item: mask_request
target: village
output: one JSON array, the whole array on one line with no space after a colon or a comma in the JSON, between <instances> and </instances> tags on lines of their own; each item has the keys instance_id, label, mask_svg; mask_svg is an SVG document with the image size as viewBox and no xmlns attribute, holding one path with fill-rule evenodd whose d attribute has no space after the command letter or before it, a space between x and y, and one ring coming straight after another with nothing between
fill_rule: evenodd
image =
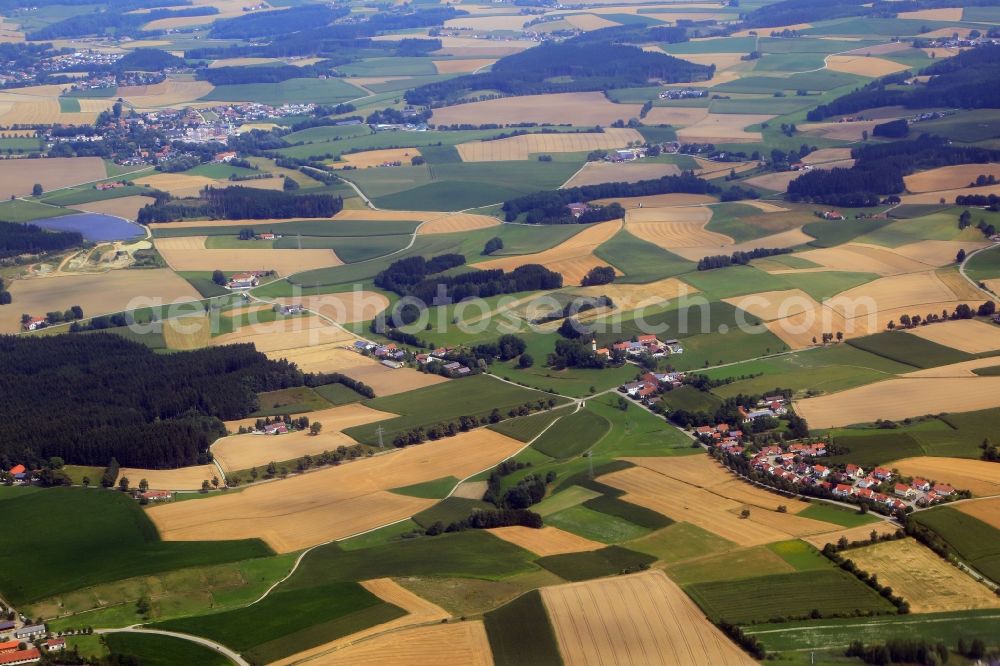
<instances>
[{"instance_id":1,"label":"village","mask_svg":"<svg viewBox=\"0 0 1000 666\"><path fill-rule=\"evenodd\" d=\"M26 618L17 615L14 610L9 610L4 617L8 618L0 621L0 666L17 666L21 664L31 664L41 662L44 654L64 651L66 647L66 639L59 637L52 637L45 624L35 624L28 622Z\"/></svg>"}]
</instances>

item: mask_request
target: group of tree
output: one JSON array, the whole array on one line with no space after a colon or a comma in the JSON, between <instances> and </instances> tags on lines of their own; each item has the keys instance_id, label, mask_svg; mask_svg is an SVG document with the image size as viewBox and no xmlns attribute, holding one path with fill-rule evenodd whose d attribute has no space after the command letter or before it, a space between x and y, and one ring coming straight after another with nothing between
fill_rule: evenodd
<instances>
[{"instance_id":1,"label":"group of tree","mask_svg":"<svg viewBox=\"0 0 1000 666\"><path fill-rule=\"evenodd\" d=\"M409 257L392 262L387 268L377 274L374 279L374 284L383 289L394 292L403 296L407 295L413 287L425 281L429 276L439 273L464 265L467 261L463 254L452 253L434 256L427 260L422 256Z\"/></svg>"},{"instance_id":2,"label":"group of tree","mask_svg":"<svg viewBox=\"0 0 1000 666\"><path fill-rule=\"evenodd\" d=\"M13 299L11 293L7 290L5 280L0 276L0 306L7 305L11 303Z\"/></svg>"},{"instance_id":3,"label":"group of tree","mask_svg":"<svg viewBox=\"0 0 1000 666\"><path fill-rule=\"evenodd\" d=\"M872 130L872 136L890 139L906 138L909 134L909 124L905 117L887 122L875 125Z\"/></svg>"},{"instance_id":4,"label":"group of tree","mask_svg":"<svg viewBox=\"0 0 1000 666\"><path fill-rule=\"evenodd\" d=\"M897 195L905 191L904 177L917 171L944 166L973 163L987 163L1000 159L1000 151L973 146L954 146L945 138L924 134L915 139L867 145L852 149L852 157L856 160L852 168L814 169L791 181L788 187L788 198L793 201L804 201L851 207L872 206L878 205L882 195Z\"/></svg>"},{"instance_id":5,"label":"group of tree","mask_svg":"<svg viewBox=\"0 0 1000 666\"><path fill-rule=\"evenodd\" d=\"M609 366L609 359L596 353L589 342L577 339L556 339L553 352L547 356L547 365L553 369L560 370L567 368L584 368L601 369ZM572 322L570 318L565 322Z\"/></svg>"},{"instance_id":6,"label":"group of tree","mask_svg":"<svg viewBox=\"0 0 1000 666\"><path fill-rule=\"evenodd\" d=\"M217 8L208 6L188 7L177 9L156 8L144 13L132 13L119 7L117 2L106 11L76 14L37 29L27 34L26 38L33 41L60 39L68 39L93 35L137 38L155 36L163 31L143 29L145 25L158 20L175 18L214 15L220 13Z\"/></svg>"},{"instance_id":7,"label":"group of tree","mask_svg":"<svg viewBox=\"0 0 1000 666\"><path fill-rule=\"evenodd\" d=\"M890 638L884 643L866 645L860 640L852 641L844 653L846 657L856 657L865 663L880 666L888 666L895 663L916 664L922 666L940 666L949 662L949 650L943 642L933 643L923 638ZM985 655L985 646L980 638L972 642L977 647L970 652L978 653L979 657L969 657L977 659Z\"/></svg>"},{"instance_id":8,"label":"group of tree","mask_svg":"<svg viewBox=\"0 0 1000 666\"><path fill-rule=\"evenodd\" d=\"M710 80L716 67L695 64L666 54L645 51L639 46L622 43L607 33L596 37L592 34L583 39L571 39L560 42L544 42L540 48L527 50L502 58L494 64L489 72L470 74L421 86L405 92L407 103L422 106L432 106L458 99L475 91L489 90L504 95L530 95L601 90L649 85L650 81L670 83Z\"/></svg>"},{"instance_id":9,"label":"group of tree","mask_svg":"<svg viewBox=\"0 0 1000 666\"><path fill-rule=\"evenodd\" d=\"M146 224L173 221L191 217L208 217L214 219L250 219L331 217L343 209L342 197L329 194L298 194L238 186L223 188L206 187L197 199L174 199L168 195L158 196L153 203L148 204L139 210L136 220L141 224Z\"/></svg>"},{"instance_id":10,"label":"group of tree","mask_svg":"<svg viewBox=\"0 0 1000 666\"><path fill-rule=\"evenodd\" d=\"M244 418L258 408L257 392L303 385L303 374L286 361L272 361L249 345L232 345L159 356L144 345L110 334L35 337L0 336L0 354L4 359L4 371L0 376L5 416L20 425L0 432L0 453L27 463L57 456L72 464L101 465L113 457L130 467L167 468L206 463L210 458L207 447L226 432L222 420Z\"/></svg>"},{"instance_id":11,"label":"group of tree","mask_svg":"<svg viewBox=\"0 0 1000 666\"><path fill-rule=\"evenodd\" d=\"M0 221L0 259L6 259L22 255L45 254L60 251L82 245L83 237L80 232L68 231L47 231L34 224Z\"/></svg>"},{"instance_id":12,"label":"group of tree","mask_svg":"<svg viewBox=\"0 0 1000 666\"><path fill-rule=\"evenodd\" d=\"M908 329L944 321L955 320L971 319L977 316L984 317L990 317L996 313L996 304L992 301L985 301L977 307L964 303L959 304L950 312L945 308L940 314L934 313L929 313L924 316L917 314L904 314L899 317L899 324L897 325L894 320L890 320L887 325L887 329L891 331L897 328Z\"/></svg>"},{"instance_id":13,"label":"group of tree","mask_svg":"<svg viewBox=\"0 0 1000 666\"><path fill-rule=\"evenodd\" d=\"M597 297L589 297L583 296L575 298L559 309L548 312L531 320L532 325L538 325L569 318L580 313L600 307L613 307L614 303L612 299L605 295ZM566 334L560 331L565 337L581 337L578 335Z\"/></svg>"},{"instance_id":14,"label":"group of tree","mask_svg":"<svg viewBox=\"0 0 1000 666\"><path fill-rule=\"evenodd\" d=\"M1000 45L984 45L973 49L962 51L952 58L940 59L922 70L919 74L931 77L926 84L902 87L898 85L912 76L912 72L906 71L884 77L818 107L807 114L808 121L820 121L829 117L856 113L871 108L885 106L901 106L913 109L939 106L941 100L947 100L950 106L965 108L1000 108L1000 92L992 83L1000 74Z\"/></svg>"},{"instance_id":15,"label":"group of tree","mask_svg":"<svg viewBox=\"0 0 1000 666\"><path fill-rule=\"evenodd\" d=\"M498 408L494 408L488 415L479 416L471 415L463 415L456 421L451 421L419 426L397 434L393 439L393 446L399 448L420 444L428 440L436 440L445 437L451 437L463 432L467 432L478 427L497 423L505 419L528 415L534 412L552 409L557 404L554 398L532 402L527 402L509 409L505 416Z\"/></svg>"},{"instance_id":16,"label":"group of tree","mask_svg":"<svg viewBox=\"0 0 1000 666\"><path fill-rule=\"evenodd\" d=\"M610 266L596 266L588 271L581 281L581 286L593 286L609 284L613 282L615 278L615 269Z\"/></svg>"},{"instance_id":17,"label":"group of tree","mask_svg":"<svg viewBox=\"0 0 1000 666\"><path fill-rule=\"evenodd\" d=\"M717 255L704 257L700 259L697 265L697 270L701 271L727 267L734 265L746 265L752 260L777 255L791 253L792 248L755 248L748 252L744 251L739 251L735 252L730 255Z\"/></svg>"},{"instance_id":18,"label":"group of tree","mask_svg":"<svg viewBox=\"0 0 1000 666\"><path fill-rule=\"evenodd\" d=\"M402 295L409 296L426 305L444 302L458 302L472 298L486 298L497 295L540 290L546 291L561 288L563 283L562 275L537 264L526 264L508 272L498 269L470 271L453 275L444 275L432 276L403 289L390 289ZM400 320L394 315L393 322L396 326L410 324L416 317L404 317ZM408 306L419 316L419 311L413 303ZM376 277L376 285L381 286Z\"/></svg>"},{"instance_id":19,"label":"group of tree","mask_svg":"<svg viewBox=\"0 0 1000 666\"><path fill-rule=\"evenodd\" d=\"M504 248L503 240L499 237L493 237L484 244L484 248L482 252L482 255L488 256Z\"/></svg>"}]
</instances>

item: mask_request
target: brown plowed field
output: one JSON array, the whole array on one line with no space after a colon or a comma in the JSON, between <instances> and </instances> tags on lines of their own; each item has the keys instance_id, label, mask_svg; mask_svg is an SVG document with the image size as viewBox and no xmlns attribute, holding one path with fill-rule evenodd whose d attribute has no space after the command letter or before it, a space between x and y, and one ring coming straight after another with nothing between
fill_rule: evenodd
<instances>
[{"instance_id":1,"label":"brown plowed field","mask_svg":"<svg viewBox=\"0 0 1000 666\"><path fill-rule=\"evenodd\" d=\"M886 76L907 69L907 66L893 61L875 57L869 57L865 55L831 55L826 58L826 69L833 71L876 78Z\"/></svg>"},{"instance_id":2,"label":"brown plowed field","mask_svg":"<svg viewBox=\"0 0 1000 666\"><path fill-rule=\"evenodd\" d=\"M801 258L808 260L832 270L874 273L885 276L926 271L930 266L910 257L899 254L888 248L858 243L848 243L837 247L809 250L801 254Z\"/></svg>"},{"instance_id":3,"label":"brown plowed field","mask_svg":"<svg viewBox=\"0 0 1000 666\"><path fill-rule=\"evenodd\" d=\"M151 490L197 490L201 489L203 481L210 481L214 478L220 476L218 469L213 465L200 465L168 470L158 470L131 468L121 468L115 482L116 486L122 478L128 478L130 487L138 487L141 480L146 479Z\"/></svg>"},{"instance_id":4,"label":"brown plowed field","mask_svg":"<svg viewBox=\"0 0 1000 666\"><path fill-rule=\"evenodd\" d=\"M465 621L465 622L420 626L380 634L365 640L356 640L340 649L313 657L301 658L318 650L313 650L279 662L275 662L275 666L302 664L313 666L438 666L444 664L460 664L464 666L492 666L494 662L485 628L481 621Z\"/></svg>"},{"instance_id":5,"label":"brown plowed field","mask_svg":"<svg viewBox=\"0 0 1000 666\"><path fill-rule=\"evenodd\" d=\"M1000 349L1000 326L976 320L953 320L907 330L908 333L936 343L970 353L976 354L994 351Z\"/></svg>"},{"instance_id":6,"label":"brown plowed field","mask_svg":"<svg viewBox=\"0 0 1000 666\"><path fill-rule=\"evenodd\" d=\"M698 666L748 666L756 663L712 625L689 597L660 570L543 588L541 594L550 616L563 659L567 666L603 666L609 664L651 664Z\"/></svg>"},{"instance_id":7,"label":"brown plowed field","mask_svg":"<svg viewBox=\"0 0 1000 666\"><path fill-rule=\"evenodd\" d=\"M758 131L746 131L744 128L766 122L775 116L770 114L718 114L710 113L698 122L682 128L677 131L678 139L688 143L716 142L735 143L742 143L759 142L762 134Z\"/></svg>"},{"instance_id":8,"label":"brown plowed field","mask_svg":"<svg viewBox=\"0 0 1000 666\"><path fill-rule=\"evenodd\" d=\"M858 423L873 422L878 419L900 420L904 418L944 412L972 411L1000 406L1000 377L977 377L948 378L903 378L893 379L832 394L805 399L795 402L796 412L808 420L812 428L827 428Z\"/></svg>"},{"instance_id":9,"label":"brown plowed field","mask_svg":"<svg viewBox=\"0 0 1000 666\"><path fill-rule=\"evenodd\" d=\"M0 160L0 194L6 201L11 195L22 196L31 194L34 183L41 184L46 192L65 187L102 179L106 177L106 170L103 161L97 157L77 157L72 158L17 159Z\"/></svg>"},{"instance_id":10,"label":"brown plowed field","mask_svg":"<svg viewBox=\"0 0 1000 666\"><path fill-rule=\"evenodd\" d=\"M147 269L143 270L116 270L100 274L70 274L14 280L7 283L7 288L12 294L14 307L0 308L0 332L14 333L19 331L21 314L25 313L43 317L47 312L64 311L73 305L80 305L88 317L142 307L147 307L159 301L166 305L176 302L198 301L201 297L187 281L167 269Z\"/></svg>"},{"instance_id":11,"label":"brown plowed field","mask_svg":"<svg viewBox=\"0 0 1000 666\"><path fill-rule=\"evenodd\" d=\"M1000 495L1000 467L994 463L979 460L936 457L915 457L896 461L888 465L905 475L922 477L932 481L947 483L958 489L969 489L974 495L982 497ZM995 391L994 396L1000 396L1000 391Z\"/></svg>"},{"instance_id":12,"label":"brown plowed field","mask_svg":"<svg viewBox=\"0 0 1000 666\"><path fill-rule=\"evenodd\" d=\"M433 63L439 74L464 73L470 73L493 64L497 60L494 58L488 58L484 59L467 59L435 60Z\"/></svg>"},{"instance_id":13,"label":"brown plowed field","mask_svg":"<svg viewBox=\"0 0 1000 666\"><path fill-rule=\"evenodd\" d=\"M635 129L610 128L601 133L535 133L488 141L476 141L459 144L456 148L464 162L482 162L528 160L532 154L547 153L587 152L600 149L608 150L625 147L634 141L643 142L642 136Z\"/></svg>"},{"instance_id":14,"label":"brown plowed field","mask_svg":"<svg viewBox=\"0 0 1000 666\"><path fill-rule=\"evenodd\" d=\"M873 545L851 550L846 554L861 569L871 574L876 574L881 584L890 586L896 594L908 601L913 613L942 612L995 608L1000 607L1000 599L985 586L946 561L915 540L909 538L900 540L883 542Z\"/></svg>"},{"instance_id":15,"label":"brown plowed field","mask_svg":"<svg viewBox=\"0 0 1000 666\"><path fill-rule=\"evenodd\" d=\"M253 343L257 350L265 353L280 352L308 347L338 343L345 347L356 339L354 335L315 316L307 316L266 322L245 326L234 332L215 337L212 341L212 345Z\"/></svg>"},{"instance_id":16,"label":"brown plowed field","mask_svg":"<svg viewBox=\"0 0 1000 666\"><path fill-rule=\"evenodd\" d=\"M140 195L131 196L92 202L73 207L78 210L109 215L135 221L139 210L148 204L153 203L153 198Z\"/></svg>"},{"instance_id":17,"label":"brown plowed field","mask_svg":"<svg viewBox=\"0 0 1000 666\"><path fill-rule=\"evenodd\" d=\"M436 502L392 493L387 490L450 476L462 478L496 464L521 448L524 444L493 431L478 429L449 438L269 483L252 486L237 494L220 496L197 502L185 502L154 507L147 512L164 539L178 541L223 540L261 537L278 552L289 552L352 535L411 516Z\"/></svg>"},{"instance_id":18,"label":"brown plowed field","mask_svg":"<svg viewBox=\"0 0 1000 666\"><path fill-rule=\"evenodd\" d=\"M537 529L519 526L497 528L489 530L494 535L543 557L553 555L598 550L606 547L606 544L593 541L551 526L547 526Z\"/></svg>"},{"instance_id":19,"label":"brown plowed field","mask_svg":"<svg viewBox=\"0 0 1000 666\"><path fill-rule=\"evenodd\" d=\"M623 227L620 220L592 224L583 231L553 248L534 254L499 258L476 264L477 268L486 270L497 269L508 271L526 264L540 264L563 275L565 285L578 285L583 277L590 269L608 263L593 255L593 250L614 236ZM616 269L617 275L622 273Z\"/></svg>"}]
</instances>

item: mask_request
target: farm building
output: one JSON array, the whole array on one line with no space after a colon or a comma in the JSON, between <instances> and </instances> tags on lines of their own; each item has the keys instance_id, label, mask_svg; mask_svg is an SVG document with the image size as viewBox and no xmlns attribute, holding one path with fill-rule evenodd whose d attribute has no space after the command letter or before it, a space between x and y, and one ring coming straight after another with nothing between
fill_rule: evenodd
<instances>
[{"instance_id":1,"label":"farm building","mask_svg":"<svg viewBox=\"0 0 1000 666\"><path fill-rule=\"evenodd\" d=\"M5 654L12 652L17 651L19 646L20 642L16 640L11 641L0 642L0 655Z\"/></svg>"},{"instance_id":2,"label":"farm building","mask_svg":"<svg viewBox=\"0 0 1000 666\"><path fill-rule=\"evenodd\" d=\"M61 651L65 649L66 643L65 639L59 638L54 638L46 641L44 645L45 645L46 650L50 652Z\"/></svg>"},{"instance_id":3,"label":"farm building","mask_svg":"<svg viewBox=\"0 0 1000 666\"><path fill-rule=\"evenodd\" d=\"M257 275L253 273L237 273L232 276L227 284L227 288L232 289L246 289L256 287L259 285L259 279Z\"/></svg>"},{"instance_id":4,"label":"farm building","mask_svg":"<svg viewBox=\"0 0 1000 666\"><path fill-rule=\"evenodd\" d=\"M16 666L20 664L38 663L41 659L41 652L36 648L21 650L0 655L0 666Z\"/></svg>"},{"instance_id":5,"label":"farm building","mask_svg":"<svg viewBox=\"0 0 1000 666\"><path fill-rule=\"evenodd\" d=\"M40 624L38 625L26 625L14 632L14 637L21 640L43 636L46 632L46 628L44 624Z\"/></svg>"}]
</instances>

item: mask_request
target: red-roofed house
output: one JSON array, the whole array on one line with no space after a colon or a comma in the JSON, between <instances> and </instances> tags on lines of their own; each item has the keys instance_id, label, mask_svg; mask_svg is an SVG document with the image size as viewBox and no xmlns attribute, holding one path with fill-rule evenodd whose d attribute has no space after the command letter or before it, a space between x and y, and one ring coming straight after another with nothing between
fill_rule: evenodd
<instances>
[{"instance_id":1,"label":"red-roofed house","mask_svg":"<svg viewBox=\"0 0 1000 666\"><path fill-rule=\"evenodd\" d=\"M856 479L862 478L864 476L864 472L862 468L856 465L852 464L848 464L845 469L845 473L849 476Z\"/></svg>"},{"instance_id":2,"label":"red-roofed house","mask_svg":"<svg viewBox=\"0 0 1000 666\"><path fill-rule=\"evenodd\" d=\"M25 473L26 469L24 465L18 464L11 468L9 471L10 474L16 476L16 475Z\"/></svg>"},{"instance_id":3,"label":"red-roofed house","mask_svg":"<svg viewBox=\"0 0 1000 666\"><path fill-rule=\"evenodd\" d=\"M891 470L881 467L876 467L872 472L875 477L881 480L887 480L891 478L892 474Z\"/></svg>"},{"instance_id":4,"label":"red-roofed house","mask_svg":"<svg viewBox=\"0 0 1000 666\"><path fill-rule=\"evenodd\" d=\"M61 638L54 638L46 641L45 644L46 650L50 652L61 651L65 648L66 644L65 639Z\"/></svg>"},{"instance_id":5,"label":"red-roofed house","mask_svg":"<svg viewBox=\"0 0 1000 666\"><path fill-rule=\"evenodd\" d=\"M931 484L926 480L918 477L913 479L912 486L914 489L925 492L931 489Z\"/></svg>"},{"instance_id":6,"label":"red-roofed house","mask_svg":"<svg viewBox=\"0 0 1000 666\"><path fill-rule=\"evenodd\" d=\"M947 484L936 484L933 489L933 492L940 496L950 496L955 490L953 487Z\"/></svg>"},{"instance_id":7,"label":"red-roofed house","mask_svg":"<svg viewBox=\"0 0 1000 666\"><path fill-rule=\"evenodd\" d=\"M46 323L46 319L43 317L33 317L28 320L24 325L23 323L23 328L28 331L33 331L38 329L43 328Z\"/></svg>"},{"instance_id":8,"label":"red-roofed house","mask_svg":"<svg viewBox=\"0 0 1000 666\"><path fill-rule=\"evenodd\" d=\"M0 655L0 666L16 666L22 664L37 663L41 658L41 652L36 648L16 651Z\"/></svg>"},{"instance_id":9,"label":"red-roofed house","mask_svg":"<svg viewBox=\"0 0 1000 666\"><path fill-rule=\"evenodd\" d=\"M894 489L894 493L898 496L907 498L911 498L916 495L916 491L912 488L904 484L895 484Z\"/></svg>"},{"instance_id":10,"label":"red-roofed house","mask_svg":"<svg viewBox=\"0 0 1000 666\"><path fill-rule=\"evenodd\" d=\"M838 484L832 491L834 495L844 496L848 496L852 494L854 489L851 485L843 484Z\"/></svg>"},{"instance_id":11,"label":"red-roofed house","mask_svg":"<svg viewBox=\"0 0 1000 666\"><path fill-rule=\"evenodd\" d=\"M19 646L20 642L16 640L11 640L13 641L0 642L0 655L15 651L17 651Z\"/></svg>"}]
</instances>

